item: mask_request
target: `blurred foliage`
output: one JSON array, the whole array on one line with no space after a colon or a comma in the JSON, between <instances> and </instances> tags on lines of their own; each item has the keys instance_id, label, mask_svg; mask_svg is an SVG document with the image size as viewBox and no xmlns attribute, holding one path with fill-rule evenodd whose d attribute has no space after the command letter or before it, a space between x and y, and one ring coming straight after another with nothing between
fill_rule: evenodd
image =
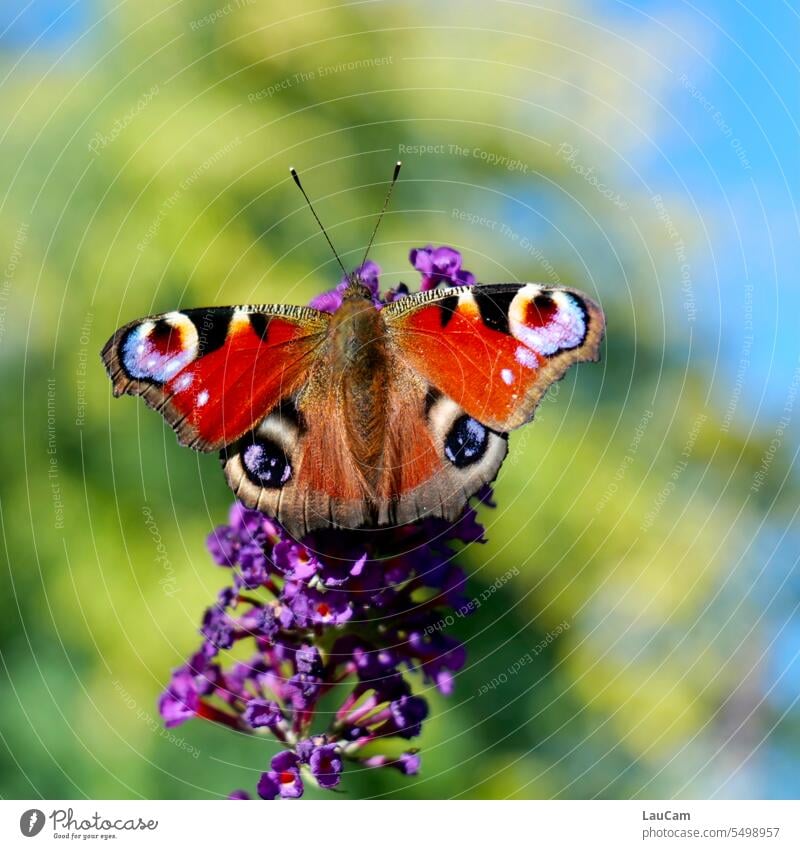
<instances>
[{"instance_id":1,"label":"blurred foliage","mask_svg":"<svg viewBox=\"0 0 800 849\"><path fill-rule=\"evenodd\" d=\"M395 159L406 165L373 252L387 286L417 280L406 261L409 248L432 243L454 245L480 281L538 279L579 286L603 302L610 326L602 364L577 368L547 397L533 425L515 434L496 489L498 509L483 511L490 542L463 553L475 596L514 566L520 573L453 630L468 641L469 661L450 700L437 699L421 743L424 770L416 779L370 772L348 782L350 794L419 797L701 796L737 766L741 783L724 791L758 793L757 761L744 758L779 715L741 670L756 668L769 622L741 589L764 577L747 553L766 504L796 502L796 491L783 489L778 459L758 494L744 499L771 436L725 428L681 289L674 247L651 199L623 168L626 155L658 128L652 94L665 84L663 69L646 48L658 33L615 20L616 37L598 37L604 22L513 4L422 4L327 5L320 2L142 2L98 7L71 42L21 56L9 45L1 55L5 112L1 160L0 258L19 257L6 294L0 365L8 400L1 451L3 551L10 565L0 615L5 702L0 718L0 792L5 797L213 797L255 782L271 746L196 721L164 734L154 704L170 670L195 646L199 615L223 581L204 550L206 532L224 519L230 498L215 459L181 450L162 421L133 399L113 401L97 353L116 326L137 316L182 307L245 302L303 302L338 279L337 267L287 172L296 165L347 265L357 265ZM566 142L624 199L625 209L603 196L558 151ZM502 686L478 695L564 622L570 627ZM691 252L694 213L662 190L665 205ZM170 595L142 509L151 509L178 591Z\"/></svg>"}]
</instances>

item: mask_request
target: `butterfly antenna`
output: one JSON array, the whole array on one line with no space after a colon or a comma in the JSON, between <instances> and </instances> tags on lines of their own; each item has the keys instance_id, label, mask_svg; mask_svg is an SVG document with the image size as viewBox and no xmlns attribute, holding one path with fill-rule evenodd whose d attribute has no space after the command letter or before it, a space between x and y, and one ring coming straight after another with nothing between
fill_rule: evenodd
<instances>
[{"instance_id":1,"label":"butterfly antenna","mask_svg":"<svg viewBox=\"0 0 800 849\"><path fill-rule=\"evenodd\" d=\"M402 165L402 161L397 161L395 165L391 182L382 208L366 249L364 256L361 263L361 268L365 263L383 217L386 211L396 182Z\"/></svg>"},{"instance_id":2,"label":"butterfly antenna","mask_svg":"<svg viewBox=\"0 0 800 849\"><path fill-rule=\"evenodd\" d=\"M294 167L290 167L290 173L294 181L300 190L319 227L330 247L345 276L348 280L352 277L346 270L334 246L301 183L298 173Z\"/></svg>"}]
</instances>

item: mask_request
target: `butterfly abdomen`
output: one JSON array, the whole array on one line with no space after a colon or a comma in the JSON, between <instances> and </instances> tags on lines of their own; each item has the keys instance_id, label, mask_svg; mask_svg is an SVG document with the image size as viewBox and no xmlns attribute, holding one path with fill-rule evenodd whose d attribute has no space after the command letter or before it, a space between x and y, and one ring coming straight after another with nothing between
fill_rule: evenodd
<instances>
[{"instance_id":1,"label":"butterfly abdomen","mask_svg":"<svg viewBox=\"0 0 800 849\"><path fill-rule=\"evenodd\" d=\"M386 435L388 392L387 380L389 355L384 323L379 311L366 299L347 299L335 315L331 325L331 370L342 405L346 437L353 456L370 493L374 493L382 474Z\"/></svg>"}]
</instances>

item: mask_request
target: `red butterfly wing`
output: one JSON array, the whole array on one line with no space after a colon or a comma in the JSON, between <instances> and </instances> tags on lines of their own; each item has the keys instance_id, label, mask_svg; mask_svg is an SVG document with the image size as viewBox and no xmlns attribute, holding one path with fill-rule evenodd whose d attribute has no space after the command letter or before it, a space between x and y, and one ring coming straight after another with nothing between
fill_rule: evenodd
<instances>
[{"instance_id":1,"label":"red butterfly wing","mask_svg":"<svg viewBox=\"0 0 800 849\"><path fill-rule=\"evenodd\" d=\"M118 330L103 348L102 357L114 386L114 394L141 395L150 406L159 411L176 431L180 443L202 451L219 450L248 432L260 419L301 386L328 327L329 315L309 308L289 306L247 306L200 309L174 312L135 321Z\"/></svg>"},{"instance_id":2,"label":"red butterfly wing","mask_svg":"<svg viewBox=\"0 0 800 849\"><path fill-rule=\"evenodd\" d=\"M394 341L408 364L442 393L454 400L472 417L498 431L508 431L529 421L547 387L562 376L570 364L597 359L605 325L602 309L582 293L571 289L547 287L531 283L491 285L434 290L409 296L384 308L383 315Z\"/></svg>"}]
</instances>

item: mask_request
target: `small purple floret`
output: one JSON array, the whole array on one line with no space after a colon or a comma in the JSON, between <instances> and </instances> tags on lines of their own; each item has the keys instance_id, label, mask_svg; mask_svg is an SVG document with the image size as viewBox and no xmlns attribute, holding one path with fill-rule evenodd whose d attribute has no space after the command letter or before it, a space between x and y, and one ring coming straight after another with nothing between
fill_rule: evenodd
<instances>
[{"instance_id":1,"label":"small purple floret","mask_svg":"<svg viewBox=\"0 0 800 849\"><path fill-rule=\"evenodd\" d=\"M274 701L262 699L253 699L248 702L243 714L243 719L253 728L273 728L283 719L283 715L279 705Z\"/></svg>"}]
</instances>

